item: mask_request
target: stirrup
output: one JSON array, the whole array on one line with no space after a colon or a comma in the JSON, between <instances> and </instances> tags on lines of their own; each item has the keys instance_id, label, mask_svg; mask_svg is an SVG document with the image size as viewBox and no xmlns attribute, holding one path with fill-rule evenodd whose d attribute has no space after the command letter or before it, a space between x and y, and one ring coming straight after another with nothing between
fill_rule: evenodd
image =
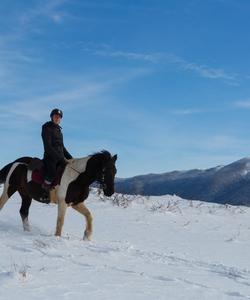
<instances>
[{"instance_id":1,"label":"stirrup","mask_svg":"<svg viewBox=\"0 0 250 300\"><path fill-rule=\"evenodd\" d=\"M50 182L46 180L41 184L43 185L41 185L43 189L47 192L49 192L51 188L51 182Z\"/></svg>"},{"instance_id":2,"label":"stirrup","mask_svg":"<svg viewBox=\"0 0 250 300\"><path fill-rule=\"evenodd\" d=\"M43 196L39 198L39 202L46 204L49 204L50 203L50 199L49 199L48 195L43 195Z\"/></svg>"}]
</instances>

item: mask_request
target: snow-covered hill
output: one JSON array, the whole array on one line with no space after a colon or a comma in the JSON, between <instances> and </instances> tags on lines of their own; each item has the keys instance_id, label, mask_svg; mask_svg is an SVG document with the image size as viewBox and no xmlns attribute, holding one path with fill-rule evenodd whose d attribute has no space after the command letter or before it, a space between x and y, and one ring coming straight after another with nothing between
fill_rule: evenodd
<instances>
[{"instance_id":1,"label":"snow-covered hill","mask_svg":"<svg viewBox=\"0 0 250 300\"><path fill-rule=\"evenodd\" d=\"M176 171L160 174L151 174L132 177L133 178L120 179L116 181L116 191L122 193L148 195L157 195L174 194L186 199L197 199L209 202L217 203L221 204L244 205L250 206L250 157L246 157L225 166L219 166L204 170L196 169L185 171Z\"/></svg>"},{"instance_id":2,"label":"snow-covered hill","mask_svg":"<svg viewBox=\"0 0 250 300\"><path fill-rule=\"evenodd\" d=\"M23 232L19 215L20 198L15 194L0 213L0 299L26 300L31 299L79 299L98 300L102 299L131 300L164 299L173 300L218 299L222 300L227 299L233 300L250 299L250 208L220 205L196 201L188 201L172 196L150 197L132 197L117 195L111 200L99 198L96 193L92 193L86 203L94 215L94 232L92 242L82 241L84 226L84 219L72 209L68 209L62 238L53 237L56 219L57 207L53 205L43 205L33 201L30 212L31 232Z\"/></svg>"}]
</instances>

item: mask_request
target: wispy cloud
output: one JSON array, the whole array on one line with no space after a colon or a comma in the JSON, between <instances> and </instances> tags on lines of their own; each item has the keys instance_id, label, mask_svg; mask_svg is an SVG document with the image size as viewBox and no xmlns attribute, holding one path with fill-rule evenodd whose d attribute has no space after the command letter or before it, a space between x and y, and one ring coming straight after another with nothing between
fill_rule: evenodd
<instances>
[{"instance_id":1,"label":"wispy cloud","mask_svg":"<svg viewBox=\"0 0 250 300\"><path fill-rule=\"evenodd\" d=\"M33 67L37 67L36 63L42 59L37 56L37 51L31 47L25 47L24 39L29 36L30 33L39 32L41 33L43 20L50 20L54 23L61 23L66 14L62 9L63 4L67 4L68 0L46 0L37 2L32 6L28 6L28 8L24 5L23 10L13 12L10 16L7 16L8 30L2 33L0 39L0 87L3 89L13 89L13 86L17 87L17 82L22 82L25 78L25 73L29 67L33 64Z\"/></svg>"},{"instance_id":2,"label":"wispy cloud","mask_svg":"<svg viewBox=\"0 0 250 300\"><path fill-rule=\"evenodd\" d=\"M42 17L48 18L56 23L60 23L64 14L63 13L59 11L59 8L69 0L51 0L49 1L44 1L39 5L28 10L27 10L20 15L19 20L20 24L25 27L29 26L35 21Z\"/></svg>"},{"instance_id":3,"label":"wispy cloud","mask_svg":"<svg viewBox=\"0 0 250 300\"><path fill-rule=\"evenodd\" d=\"M148 63L159 64L169 64L176 65L178 69L195 73L201 77L216 80L224 80L227 84L236 85L239 83L239 76L240 75L226 72L223 68L215 68L208 66L205 64L200 64L193 62L188 61L183 58L176 55L175 54L158 52L150 53L144 53L128 51L118 51L113 49L108 45L102 45L98 46L91 44L82 44L82 49L90 54L100 56L113 58L130 60L137 61L143 61Z\"/></svg>"},{"instance_id":4,"label":"wispy cloud","mask_svg":"<svg viewBox=\"0 0 250 300\"><path fill-rule=\"evenodd\" d=\"M183 60L181 63L181 67L186 70L191 71L193 71L200 75L202 77L212 79L221 79L231 83L238 83L237 75L235 74L230 74L226 73L223 69L219 68L212 68L205 65L201 65L194 63L190 63Z\"/></svg>"},{"instance_id":5,"label":"wispy cloud","mask_svg":"<svg viewBox=\"0 0 250 300\"><path fill-rule=\"evenodd\" d=\"M93 55L101 56L105 57L118 58L129 60L142 61L154 63L158 63L166 56L161 53L144 53L124 51L120 51L112 49L108 44L101 44L97 45L93 43L78 42L78 44L81 48L84 51L89 53Z\"/></svg>"},{"instance_id":6,"label":"wispy cloud","mask_svg":"<svg viewBox=\"0 0 250 300\"><path fill-rule=\"evenodd\" d=\"M23 41L24 38L29 37L30 34L41 34L44 30L43 26L50 21L51 23L58 24L69 17L71 18L70 14L66 11L64 7L68 2L68 0L46 0L34 2L34 5L28 5L30 6L23 5L22 10L13 11L7 15L1 15L2 23L7 25L8 30L2 32L0 38L0 49L6 49L10 48L10 45L14 45L18 42Z\"/></svg>"},{"instance_id":7,"label":"wispy cloud","mask_svg":"<svg viewBox=\"0 0 250 300\"><path fill-rule=\"evenodd\" d=\"M6 147L16 147L15 151L6 152L6 159L1 157L7 161L16 157L16 155L27 155L27 153L37 155L43 151L40 135L41 124L47 120L50 110L55 107L60 107L65 113L66 117L62 125L67 124L67 129L71 134L65 135L66 145L70 144L70 149L74 155L80 156L89 152L104 148L113 148L116 152L118 147L114 146L111 147L112 141L120 138L120 132L116 136L113 131L119 130L116 121L119 125L122 118L124 126L128 126L128 120L126 119L127 111L116 109L118 100L114 95L116 89L128 83L138 77L145 76L149 73L147 69L126 68L107 72L100 74L91 74L87 77L80 78L76 75L71 79L71 83L65 86L62 84L58 90L53 92L48 92L55 81L45 88L49 89L41 95L37 91L37 86L33 87L26 96L22 95L18 95L19 91L15 90L12 101L1 101L0 108L0 133L1 137L5 142ZM64 74L65 77L63 81L67 80L69 74ZM85 137L81 143L81 136Z\"/></svg>"},{"instance_id":8,"label":"wispy cloud","mask_svg":"<svg viewBox=\"0 0 250 300\"><path fill-rule=\"evenodd\" d=\"M93 53L96 55L107 57L120 58L122 58L130 60L137 60L149 62L154 63L159 63L162 58L162 54L154 53L153 54L141 53L130 52L116 51L111 52L102 50L97 50Z\"/></svg>"},{"instance_id":9,"label":"wispy cloud","mask_svg":"<svg viewBox=\"0 0 250 300\"><path fill-rule=\"evenodd\" d=\"M237 101L232 104L236 107L241 108L245 108L250 109L250 99L245 99L247 100Z\"/></svg>"},{"instance_id":10,"label":"wispy cloud","mask_svg":"<svg viewBox=\"0 0 250 300\"><path fill-rule=\"evenodd\" d=\"M17 88L17 87L22 85L21 83L25 81L25 75L27 71L30 67L36 66L40 59L33 54L31 50L15 49L7 45L0 47L0 81L1 93L8 91L13 94L13 88Z\"/></svg>"},{"instance_id":11,"label":"wispy cloud","mask_svg":"<svg viewBox=\"0 0 250 300\"><path fill-rule=\"evenodd\" d=\"M183 108L185 109L175 109L170 111L171 114L178 115L190 115L203 113L207 112L205 110L192 108L185 108L187 109Z\"/></svg>"},{"instance_id":12,"label":"wispy cloud","mask_svg":"<svg viewBox=\"0 0 250 300\"><path fill-rule=\"evenodd\" d=\"M30 90L29 94L24 97L19 95L19 90L16 91L16 95L11 95L18 99L10 102L2 103L0 106L0 112L1 119L16 117L23 119L24 122L31 121L29 122L40 121L48 114L48 109L52 108L55 106L64 107L64 109L69 109L73 107L75 111L80 108L91 106L102 101L104 101L103 96L107 93L114 90L117 86L125 84L131 80L135 79L135 78L147 75L149 71L147 69L136 68L132 69L121 70L107 73L100 74L93 78L80 78L75 74L75 79L71 78L71 82L69 86L63 87L54 92L48 92L43 95L38 95L36 86ZM65 78L60 78L60 82L66 82L69 75L65 74ZM51 84L47 83L47 89L51 88ZM54 81L52 85L57 84Z\"/></svg>"},{"instance_id":13,"label":"wispy cloud","mask_svg":"<svg viewBox=\"0 0 250 300\"><path fill-rule=\"evenodd\" d=\"M56 13L51 16L52 20L56 23L61 23L63 20L63 15L61 14Z\"/></svg>"},{"instance_id":14,"label":"wispy cloud","mask_svg":"<svg viewBox=\"0 0 250 300\"><path fill-rule=\"evenodd\" d=\"M8 50L0 49L0 64L2 64L7 61L11 63L11 62L15 63L20 62L20 63L25 62L25 63L34 62L35 60L31 56L26 54L21 51L17 50Z\"/></svg>"}]
</instances>

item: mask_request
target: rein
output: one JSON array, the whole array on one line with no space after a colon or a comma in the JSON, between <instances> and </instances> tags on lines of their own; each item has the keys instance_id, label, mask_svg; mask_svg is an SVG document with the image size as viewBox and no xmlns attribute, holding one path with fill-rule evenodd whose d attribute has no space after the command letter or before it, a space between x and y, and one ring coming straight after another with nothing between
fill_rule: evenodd
<instances>
[{"instance_id":1,"label":"rein","mask_svg":"<svg viewBox=\"0 0 250 300\"><path fill-rule=\"evenodd\" d=\"M69 168L70 168L76 172L76 173L81 174L81 172L80 172L71 166L69 164Z\"/></svg>"},{"instance_id":2,"label":"rein","mask_svg":"<svg viewBox=\"0 0 250 300\"><path fill-rule=\"evenodd\" d=\"M103 169L101 174L101 178L99 179L98 180L100 184L100 188L102 189L106 188L106 185L104 181L104 175L105 169ZM80 172L71 166L69 165L68 164L69 168L70 168L74 171L79 174L81 174L81 172Z\"/></svg>"}]
</instances>

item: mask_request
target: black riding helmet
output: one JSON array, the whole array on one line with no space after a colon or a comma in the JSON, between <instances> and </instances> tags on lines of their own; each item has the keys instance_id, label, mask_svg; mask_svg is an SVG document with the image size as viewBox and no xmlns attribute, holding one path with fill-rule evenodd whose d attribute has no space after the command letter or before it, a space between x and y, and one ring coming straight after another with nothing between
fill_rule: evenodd
<instances>
[{"instance_id":1,"label":"black riding helmet","mask_svg":"<svg viewBox=\"0 0 250 300\"><path fill-rule=\"evenodd\" d=\"M53 109L50 114L51 119L53 116L54 115L60 115L61 119L63 117L63 113L62 110L55 108L57 109Z\"/></svg>"}]
</instances>

